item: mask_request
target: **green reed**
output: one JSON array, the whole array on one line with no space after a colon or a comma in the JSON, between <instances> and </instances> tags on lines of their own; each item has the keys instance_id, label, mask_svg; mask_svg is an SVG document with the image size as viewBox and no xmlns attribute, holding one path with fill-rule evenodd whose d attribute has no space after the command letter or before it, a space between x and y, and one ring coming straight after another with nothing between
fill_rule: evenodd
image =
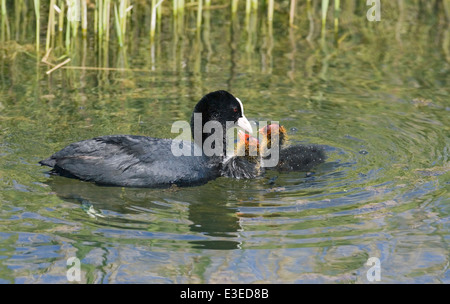
<instances>
[{"instance_id":1,"label":"green reed","mask_svg":"<svg viewBox=\"0 0 450 304\"><path fill-rule=\"evenodd\" d=\"M197 31L199 31L201 27L202 22L203 6L203 0L198 0L197 18L197 22L196 23L197 27Z\"/></svg>"},{"instance_id":2,"label":"green reed","mask_svg":"<svg viewBox=\"0 0 450 304\"><path fill-rule=\"evenodd\" d=\"M51 0L50 3L49 14L47 30L46 45L45 51L46 50L47 52L50 47L52 40L54 40L55 32L55 10L56 0Z\"/></svg>"},{"instance_id":3,"label":"green reed","mask_svg":"<svg viewBox=\"0 0 450 304\"><path fill-rule=\"evenodd\" d=\"M335 4L334 22L334 27L335 35L336 39L337 39L339 24L340 5L340 0L335 0L334 4Z\"/></svg>"},{"instance_id":4,"label":"green reed","mask_svg":"<svg viewBox=\"0 0 450 304\"><path fill-rule=\"evenodd\" d=\"M231 7L232 16L235 16L237 12L238 8L239 0L232 0Z\"/></svg>"},{"instance_id":5,"label":"green reed","mask_svg":"<svg viewBox=\"0 0 450 304\"><path fill-rule=\"evenodd\" d=\"M276 24L276 28L287 25L296 30L307 30L309 24L309 32L306 38L309 42L320 34L324 38L327 31L328 12L330 4L334 4L334 16L328 19L333 21L334 40L345 39L338 36L341 19L341 0L336 0L332 3L328 0L205 0L166 0L50 0L45 2L38 0L0 0L0 41L18 40L22 37L27 37L27 33L31 28L24 20L32 20L34 14L36 35L35 46L36 52L40 52L40 37L45 35L45 51L52 50L59 52L58 56L67 55L79 45L77 41L81 39L95 42L95 48L99 55L108 51L110 40L122 48L133 41L135 33L148 32L150 45L164 32L159 30L163 24L173 24L173 37L181 38L194 29L199 34L215 29L215 18L230 18L233 24L239 27L240 22L244 21L249 43L245 50L252 50L256 41L271 41L272 24ZM430 5L408 3L408 6L419 6L428 9L430 15L437 6L445 17L446 21L450 23L450 2L446 0L432 0ZM349 0L342 3L343 9L347 13L350 6L353 14L361 13L364 19L364 5L357 0ZM267 18L268 30L258 26ZM47 23L45 28L41 26L40 21ZM206 25L206 15L211 18Z\"/></svg>"},{"instance_id":6,"label":"green reed","mask_svg":"<svg viewBox=\"0 0 450 304\"><path fill-rule=\"evenodd\" d=\"M159 6L161 6L161 5L164 0L158 0L160 1L154 0L152 0L151 17L150 36L150 40L152 44L154 41L156 31L157 19L157 11Z\"/></svg>"},{"instance_id":7,"label":"green reed","mask_svg":"<svg viewBox=\"0 0 450 304\"><path fill-rule=\"evenodd\" d=\"M274 8L274 0L268 0L268 6L267 4L268 9L268 13L267 14L268 18L268 22L271 23L273 22Z\"/></svg>"},{"instance_id":8,"label":"green reed","mask_svg":"<svg viewBox=\"0 0 450 304\"><path fill-rule=\"evenodd\" d=\"M127 17L133 6L131 6L128 0L120 0L119 6L117 6L117 3L114 3L114 11L115 21L116 33L118 41L120 47L123 47L124 43L124 38L126 35L127 27ZM107 40L109 40L109 33L107 36Z\"/></svg>"},{"instance_id":9,"label":"green reed","mask_svg":"<svg viewBox=\"0 0 450 304\"><path fill-rule=\"evenodd\" d=\"M289 17L289 24L290 26L294 26L294 21L296 9L296 0L291 0L290 6Z\"/></svg>"},{"instance_id":10,"label":"green reed","mask_svg":"<svg viewBox=\"0 0 450 304\"><path fill-rule=\"evenodd\" d=\"M324 36L326 29L326 25L327 13L329 4L329 0L322 0L322 10L321 8L322 13L322 17L321 21L322 25L322 36Z\"/></svg>"},{"instance_id":11,"label":"green reed","mask_svg":"<svg viewBox=\"0 0 450 304\"><path fill-rule=\"evenodd\" d=\"M86 37L87 35L88 22L87 9L87 0L81 0L81 23L82 33L83 37Z\"/></svg>"},{"instance_id":12,"label":"green reed","mask_svg":"<svg viewBox=\"0 0 450 304\"><path fill-rule=\"evenodd\" d=\"M40 43L40 0L34 0L34 4L36 20L36 51L39 55Z\"/></svg>"},{"instance_id":13,"label":"green reed","mask_svg":"<svg viewBox=\"0 0 450 304\"><path fill-rule=\"evenodd\" d=\"M8 18L6 5L6 1L5 0L1 0L0 7L1 5L1 15L2 19L1 24L1 41L9 40L10 38L10 30Z\"/></svg>"}]
</instances>

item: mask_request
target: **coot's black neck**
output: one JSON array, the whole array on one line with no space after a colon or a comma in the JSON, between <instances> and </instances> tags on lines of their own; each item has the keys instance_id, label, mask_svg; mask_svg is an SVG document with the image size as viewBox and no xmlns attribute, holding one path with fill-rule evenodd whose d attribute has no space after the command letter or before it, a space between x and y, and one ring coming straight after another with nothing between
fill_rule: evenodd
<instances>
[{"instance_id":1,"label":"coot's black neck","mask_svg":"<svg viewBox=\"0 0 450 304\"><path fill-rule=\"evenodd\" d=\"M227 144L226 125L221 124L216 120L210 117L205 121L201 113L196 113L194 112L191 119L191 134L195 144L202 149L202 155L222 157L226 155ZM210 133L205 129L205 125L209 122L214 122ZM222 148L216 146L222 144Z\"/></svg>"}]
</instances>

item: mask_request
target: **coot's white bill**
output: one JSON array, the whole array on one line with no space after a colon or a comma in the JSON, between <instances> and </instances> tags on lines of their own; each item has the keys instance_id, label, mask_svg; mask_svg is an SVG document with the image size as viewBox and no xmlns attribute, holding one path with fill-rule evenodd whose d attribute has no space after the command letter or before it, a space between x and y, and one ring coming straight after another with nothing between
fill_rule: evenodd
<instances>
[{"instance_id":1,"label":"coot's white bill","mask_svg":"<svg viewBox=\"0 0 450 304\"><path fill-rule=\"evenodd\" d=\"M237 120L237 126L238 126L251 134L253 133L252 127L250 123L245 116L243 116Z\"/></svg>"}]
</instances>

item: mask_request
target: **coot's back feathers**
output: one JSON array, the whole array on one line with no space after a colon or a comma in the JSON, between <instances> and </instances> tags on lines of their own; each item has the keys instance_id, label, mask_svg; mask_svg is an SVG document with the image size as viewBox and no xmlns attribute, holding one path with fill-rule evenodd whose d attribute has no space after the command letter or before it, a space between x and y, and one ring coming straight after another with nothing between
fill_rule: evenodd
<instances>
[{"instance_id":1,"label":"coot's back feathers","mask_svg":"<svg viewBox=\"0 0 450 304\"><path fill-rule=\"evenodd\" d=\"M307 171L311 169L317 165L324 162L326 158L325 152L323 148L317 145L293 145L281 149L279 156L279 162L275 169L282 171Z\"/></svg>"},{"instance_id":2,"label":"coot's back feathers","mask_svg":"<svg viewBox=\"0 0 450 304\"><path fill-rule=\"evenodd\" d=\"M171 151L172 140L129 135L116 135L112 136L104 136L71 144L40 163L54 168L54 171L61 175L68 176L74 176L83 180L95 182L102 185L137 187L162 187L174 184L180 186L195 185L202 184L218 176L220 161L213 161L205 156L174 156ZM190 150L193 151L193 145Z\"/></svg>"}]
</instances>

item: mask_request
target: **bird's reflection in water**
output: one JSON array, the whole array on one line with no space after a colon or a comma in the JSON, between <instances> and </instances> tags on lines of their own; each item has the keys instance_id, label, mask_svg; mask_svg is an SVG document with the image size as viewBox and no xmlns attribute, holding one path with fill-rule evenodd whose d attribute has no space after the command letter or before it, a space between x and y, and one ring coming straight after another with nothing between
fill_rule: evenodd
<instances>
[{"instance_id":1,"label":"bird's reflection in water","mask_svg":"<svg viewBox=\"0 0 450 304\"><path fill-rule=\"evenodd\" d=\"M111 211L117 213L130 216L137 215L152 209L170 209L173 202L183 202L188 208L187 212L182 213L182 217L187 220L188 229L196 236L200 235L208 238L204 240L195 240L189 241L193 248L212 249L238 249L240 242L236 240L238 233L241 229L236 213L238 208L227 206L230 198L229 189L208 186L187 188L149 189L110 187L102 187L89 182L85 182L74 179L56 176L51 176L46 183L57 196L66 201L72 203L80 204L85 211L91 207L95 210ZM152 223L149 218L148 225L158 225L157 221ZM142 222L142 217L137 221ZM178 230L172 233L180 233Z\"/></svg>"}]
</instances>

